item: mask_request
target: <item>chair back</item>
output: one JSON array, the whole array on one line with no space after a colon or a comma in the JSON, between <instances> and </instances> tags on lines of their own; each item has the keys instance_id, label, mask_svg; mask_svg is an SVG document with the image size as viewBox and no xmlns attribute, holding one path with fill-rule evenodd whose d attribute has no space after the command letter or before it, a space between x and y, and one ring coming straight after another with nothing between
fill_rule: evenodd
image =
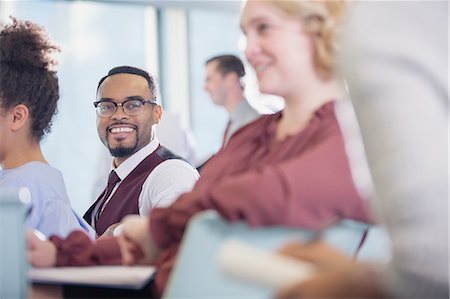
<instances>
[{"instance_id":1,"label":"chair back","mask_svg":"<svg viewBox=\"0 0 450 299\"><path fill-rule=\"evenodd\" d=\"M25 207L19 199L19 192L15 190L10 190L0 189L0 239L1 243L0 250L0 298L27 298L27 291L28 287L26 275L28 265L26 257L25 232Z\"/></svg>"}]
</instances>

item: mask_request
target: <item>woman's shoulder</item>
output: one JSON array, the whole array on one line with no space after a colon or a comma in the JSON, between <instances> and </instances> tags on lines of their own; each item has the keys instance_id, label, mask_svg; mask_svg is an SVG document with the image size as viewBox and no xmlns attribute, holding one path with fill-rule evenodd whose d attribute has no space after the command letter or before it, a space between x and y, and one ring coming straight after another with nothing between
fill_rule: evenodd
<instances>
[{"instance_id":1,"label":"woman's shoulder","mask_svg":"<svg viewBox=\"0 0 450 299\"><path fill-rule=\"evenodd\" d=\"M18 174L25 177L39 181L55 180L59 180L62 176L61 172L57 169L46 163L36 161L32 161L21 166L16 169Z\"/></svg>"},{"instance_id":2,"label":"woman's shoulder","mask_svg":"<svg viewBox=\"0 0 450 299\"><path fill-rule=\"evenodd\" d=\"M21 188L25 187L29 189L32 195L38 196L36 195L38 194L43 197L58 197L61 192L61 186L64 187L64 184L61 172L55 168L45 163L32 161L14 169L4 171L2 178L2 186L12 188Z\"/></svg>"}]
</instances>

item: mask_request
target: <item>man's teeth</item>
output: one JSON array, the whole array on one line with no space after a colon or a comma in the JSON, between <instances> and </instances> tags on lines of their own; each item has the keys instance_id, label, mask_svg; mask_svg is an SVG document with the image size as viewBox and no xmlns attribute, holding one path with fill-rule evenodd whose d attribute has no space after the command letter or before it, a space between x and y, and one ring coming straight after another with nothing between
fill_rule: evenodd
<instances>
[{"instance_id":1,"label":"man's teeth","mask_svg":"<svg viewBox=\"0 0 450 299\"><path fill-rule=\"evenodd\" d=\"M127 127L115 127L110 130L112 134L113 133L119 133L130 132L134 130L133 128Z\"/></svg>"}]
</instances>

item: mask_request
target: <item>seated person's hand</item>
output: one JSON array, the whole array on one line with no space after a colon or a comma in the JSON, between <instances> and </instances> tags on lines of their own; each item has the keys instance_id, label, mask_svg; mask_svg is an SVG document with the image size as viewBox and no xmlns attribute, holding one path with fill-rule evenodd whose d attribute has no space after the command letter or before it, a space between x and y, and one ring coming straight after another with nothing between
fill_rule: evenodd
<instances>
[{"instance_id":1,"label":"seated person's hand","mask_svg":"<svg viewBox=\"0 0 450 299\"><path fill-rule=\"evenodd\" d=\"M128 215L122 220L120 228L121 228L121 232L118 238L122 256L122 261L124 265L141 264L147 264L153 261L157 256L159 252L159 248L154 243L150 233L149 223L148 219L137 215Z\"/></svg>"},{"instance_id":2,"label":"seated person's hand","mask_svg":"<svg viewBox=\"0 0 450 299\"><path fill-rule=\"evenodd\" d=\"M337 250L319 241L316 241L305 245L300 243L290 243L283 247L279 251L280 253L292 257L306 261L309 261L316 265L319 269L322 268L335 268L340 266L344 266L352 262L350 258L346 256Z\"/></svg>"},{"instance_id":3,"label":"seated person's hand","mask_svg":"<svg viewBox=\"0 0 450 299\"><path fill-rule=\"evenodd\" d=\"M310 244L304 245L297 243L288 245L280 250L281 253L313 263L317 266L315 275L311 279L284 289L280 291L277 297L279 299L305 298L381 298L382 296L378 289L374 270L370 266L353 261L348 257L321 242L315 242Z\"/></svg>"},{"instance_id":4,"label":"seated person's hand","mask_svg":"<svg viewBox=\"0 0 450 299\"><path fill-rule=\"evenodd\" d=\"M110 237L116 236L115 230L119 225L120 227L121 223L114 223L106 229L104 233L100 236L97 238L100 239Z\"/></svg>"},{"instance_id":5,"label":"seated person's hand","mask_svg":"<svg viewBox=\"0 0 450 299\"><path fill-rule=\"evenodd\" d=\"M37 267L51 267L56 265L56 259L57 251L55 245L51 242L45 239L45 238L40 232L33 230L28 229L27 232L27 254L28 260L32 266Z\"/></svg>"}]
</instances>

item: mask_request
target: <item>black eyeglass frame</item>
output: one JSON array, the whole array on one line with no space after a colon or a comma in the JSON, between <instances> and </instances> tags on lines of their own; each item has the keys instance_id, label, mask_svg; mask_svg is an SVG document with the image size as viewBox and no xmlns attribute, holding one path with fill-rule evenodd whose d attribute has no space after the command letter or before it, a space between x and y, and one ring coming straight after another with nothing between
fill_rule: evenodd
<instances>
[{"instance_id":1,"label":"black eyeglass frame","mask_svg":"<svg viewBox=\"0 0 450 299\"><path fill-rule=\"evenodd\" d=\"M146 99L143 98L139 96L129 96L131 97L126 97L124 101L119 103L115 102L113 99L109 98L103 98L97 101L93 102L93 104L96 109L97 115L101 117L110 117L115 114L118 108L118 106L121 106L123 110L126 115L133 116L139 114L139 112L137 113L133 113L131 114L127 112L123 105L131 101L139 101L144 105L141 107L145 106L145 103L149 103L153 105L158 105L156 98ZM109 115L105 115L105 116L101 115L99 111L99 104L106 102L111 103L113 104L115 108L113 112Z\"/></svg>"}]
</instances>

